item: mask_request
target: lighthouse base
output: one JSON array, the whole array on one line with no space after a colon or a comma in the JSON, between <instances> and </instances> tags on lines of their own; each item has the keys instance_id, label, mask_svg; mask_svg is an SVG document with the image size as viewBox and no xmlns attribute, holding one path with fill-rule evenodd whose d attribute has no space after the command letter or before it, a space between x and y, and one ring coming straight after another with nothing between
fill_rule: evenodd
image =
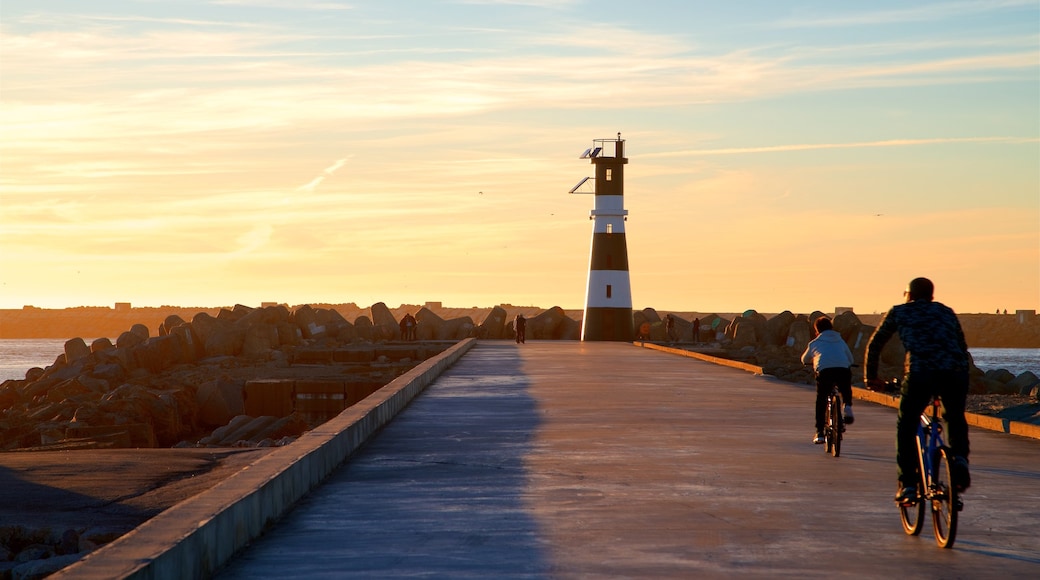
<instances>
[{"instance_id":1,"label":"lighthouse base","mask_svg":"<svg viewBox=\"0 0 1040 580\"><path fill-rule=\"evenodd\" d=\"M633 313L631 308L621 308L587 307L584 313L582 328L582 341L621 341L630 342L634 339L633 324Z\"/></svg>"}]
</instances>

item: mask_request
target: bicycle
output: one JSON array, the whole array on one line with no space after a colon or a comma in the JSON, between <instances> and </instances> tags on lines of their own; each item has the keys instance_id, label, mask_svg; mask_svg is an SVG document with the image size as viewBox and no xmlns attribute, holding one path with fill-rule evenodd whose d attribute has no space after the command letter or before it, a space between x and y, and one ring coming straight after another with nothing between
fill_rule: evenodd
<instances>
[{"instance_id":1,"label":"bicycle","mask_svg":"<svg viewBox=\"0 0 1040 580\"><path fill-rule=\"evenodd\" d=\"M906 534L916 536L922 531L926 505L930 505L936 542L940 548L952 548L956 537L958 514L963 508L963 503L953 482L951 466L954 456L950 448L946 446L942 437L943 430L939 415L940 397L933 397L929 405L931 412L930 416L927 408L922 414L917 434L919 465L918 497L899 504L901 521Z\"/></svg>"},{"instance_id":2,"label":"bicycle","mask_svg":"<svg viewBox=\"0 0 1040 580\"><path fill-rule=\"evenodd\" d=\"M843 399L836 383L827 397L827 410L825 418L824 434L825 444L825 453L830 453L834 457L839 457L845 425L843 414Z\"/></svg>"}]
</instances>

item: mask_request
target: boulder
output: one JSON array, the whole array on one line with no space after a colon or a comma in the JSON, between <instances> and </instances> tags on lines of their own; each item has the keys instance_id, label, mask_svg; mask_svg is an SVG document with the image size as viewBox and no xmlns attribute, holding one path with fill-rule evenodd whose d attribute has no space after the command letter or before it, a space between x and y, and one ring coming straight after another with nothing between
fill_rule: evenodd
<instances>
[{"instance_id":1,"label":"boulder","mask_svg":"<svg viewBox=\"0 0 1040 580\"><path fill-rule=\"evenodd\" d=\"M179 315L174 314L167 316L161 324L158 330L160 336L167 335L174 328L185 324L185 322Z\"/></svg>"},{"instance_id":2,"label":"boulder","mask_svg":"<svg viewBox=\"0 0 1040 580\"><path fill-rule=\"evenodd\" d=\"M1007 387L1017 390L1021 395L1029 395L1037 385L1040 385L1040 377L1029 371L1025 371L1006 383Z\"/></svg>"},{"instance_id":3,"label":"boulder","mask_svg":"<svg viewBox=\"0 0 1040 580\"><path fill-rule=\"evenodd\" d=\"M480 324L478 330L478 338L501 339L506 337L505 333L506 319L508 315L506 310L500 306L495 306Z\"/></svg>"},{"instance_id":4,"label":"boulder","mask_svg":"<svg viewBox=\"0 0 1040 580\"><path fill-rule=\"evenodd\" d=\"M444 327L445 321L427 308L423 306L415 315L417 323L416 330L416 338L419 340L446 340L450 337Z\"/></svg>"},{"instance_id":5,"label":"boulder","mask_svg":"<svg viewBox=\"0 0 1040 580\"><path fill-rule=\"evenodd\" d=\"M206 357L229 356L237 356L242 350L244 343L244 332L231 325L225 325L216 328L211 332L205 342L204 349Z\"/></svg>"},{"instance_id":6,"label":"boulder","mask_svg":"<svg viewBox=\"0 0 1040 580\"><path fill-rule=\"evenodd\" d=\"M530 339L569 340L578 340L580 336L580 323L568 317L563 309L559 306L555 306L532 318L528 319L527 324L526 336Z\"/></svg>"},{"instance_id":7,"label":"boulder","mask_svg":"<svg viewBox=\"0 0 1040 580\"><path fill-rule=\"evenodd\" d=\"M192 330L195 335L201 342L204 345L214 331L219 327L223 326L222 321L204 312L200 312L193 317L191 323Z\"/></svg>"},{"instance_id":8,"label":"boulder","mask_svg":"<svg viewBox=\"0 0 1040 580\"><path fill-rule=\"evenodd\" d=\"M304 305L297 308L292 314L291 320L300 331L304 339L321 338L325 336L326 329L324 325L320 323L317 311L308 305Z\"/></svg>"},{"instance_id":9,"label":"boulder","mask_svg":"<svg viewBox=\"0 0 1040 580\"><path fill-rule=\"evenodd\" d=\"M137 346L147 340L147 337L143 337L138 333L127 331L121 333L117 340L116 344L117 348L127 348Z\"/></svg>"},{"instance_id":10,"label":"boulder","mask_svg":"<svg viewBox=\"0 0 1040 580\"><path fill-rule=\"evenodd\" d=\"M851 311L845 311L838 315L833 320L833 329L839 333L847 343L851 344L859 334L860 330L863 325L859 318Z\"/></svg>"},{"instance_id":11,"label":"boulder","mask_svg":"<svg viewBox=\"0 0 1040 580\"><path fill-rule=\"evenodd\" d=\"M767 320L764 329L764 335L762 338L762 344L768 346L782 346L786 344L788 339L790 326L797 319L791 311L785 311Z\"/></svg>"},{"instance_id":12,"label":"boulder","mask_svg":"<svg viewBox=\"0 0 1040 580\"><path fill-rule=\"evenodd\" d=\"M382 302L374 303L370 308L374 326L379 327L385 327L391 330L394 335L399 334L399 327L398 322L394 317L389 308Z\"/></svg>"},{"instance_id":13,"label":"boulder","mask_svg":"<svg viewBox=\"0 0 1040 580\"><path fill-rule=\"evenodd\" d=\"M329 313L328 331L329 335L344 343L349 343L354 341L357 335L353 325L348 321L336 310L330 308ZM281 334L281 327L279 331Z\"/></svg>"},{"instance_id":14,"label":"boulder","mask_svg":"<svg viewBox=\"0 0 1040 580\"><path fill-rule=\"evenodd\" d=\"M364 341L372 342L373 338L373 322L366 316L362 315L357 317L354 324L354 328L357 338Z\"/></svg>"},{"instance_id":15,"label":"boulder","mask_svg":"<svg viewBox=\"0 0 1040 580\"><path fill-rule=\"evenodd\" d=\"M731 340L734 348L754 347L759 341L759 336L756 331L756 326L744 318L737 318L731 324L726 333Z\"/></svg>"},{"instance_id":16,"label":"boulder","mask_svg":"<svg viewBox=\"0 0 1040 580\"><path fill-rule=\"evenodd\" d=\"M152 373L158 373L182 362L184 349L178 337L167 335L150 338L143 343L134 347L131 351L136 367L147 370Z\"/></svg>"},{"instance_id":17,"label":"boulder","mask_svg":"<svg viewBox=\"0 0 1040 580\"><path fill-rule=\"evenodd\" d=\"M81 359L91 356L91 351L82 338L72 338L74 339L67 340L64 345L64 354L66 363L70 364Z\"/></svg>"},{"instance_id":18,"label":"boulder","mask_svg":"<svg viewBox=\"0 0 1040 580\"><path fill-rule=\"evenodd\" d=\"M115 348L110 339L103 337L95 339L90 346L90 352L93 354L108 351Z\"/></svg>"},{"instance_id":19,"label":"boulder","mask_svg":"<svg viewBox=\"0 0 1040 580\"><path fill-rule=\"evenodd\" d=\"M94 368L91 374L93 377L107 381L109 384L114 383L120 383L125 379L126 375L122 365L115 363L98 363Z\"/></svg>"},{"instance_id":20,"label":"boulder","mask_svg":"<svg viewBox=\"0 0 1040 580\"><path fill-rule=\"evenodd\" d=\"M135 324L131 326L129 332L137 335L143 339L149 339L150 335L148 328L142 324Z\"/></svg>"},{"instance_id":21,"label":"boulder","mask_svg":"<svg viewBox=\"0 0 1040 580\"><path fill-rule=\"evenodd\" d=\"M184 323L168 330L168 336L174 337L180 350L178 358L178 362L185 363L194 363L205 356L205 346L201 339L196 335L191 324Z\"/></svg>"},{"instance_id":22,"label":"boulder","mask_svg":"<svg viewBox=\"0 0 1040 580\"><path fill-rule=\"evenodd\" d=\"M801 315L793 320L788 327L788 333L784 344L797 352L804 352L812 338L812 333L809 322L808 317Z\"/></svg>"},{"instance_id":23,"label":"boulder","mask_svg":"<svg viewBox=\"0 0 1040 580\"><path fill-rule=\"evenodd\" d=\"M201 423L209 427L215 427L228 424L234 417L244 414L243 382L232 381L222 377L199 385L196 394L199 410L198 418Z\"/></svg>"},{"instance_id":24,"label":"boulder","mask_svg":"<svg viewBox=\"0 0 1040 580\"><path fill-rule=\"evenodd\" d=\"M1015 379L1015 375L1005 369L992 369L985 372L985 377L990 380L1000 382L998 383L1004 384L1008 383Z\"/></svg>"}]
</instances>

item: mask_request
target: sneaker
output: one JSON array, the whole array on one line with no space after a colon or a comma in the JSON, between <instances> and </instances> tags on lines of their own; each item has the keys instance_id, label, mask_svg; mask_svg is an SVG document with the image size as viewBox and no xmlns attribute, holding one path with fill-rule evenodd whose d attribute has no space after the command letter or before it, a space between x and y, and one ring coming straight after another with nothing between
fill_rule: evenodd
<instances>
[{"instance_id":1,"label":"sneaker","mask_svg":"<svg viewBox=\"0 0 1040 580\"><path fill-rule=\"evenodd\" d=\"M907 485L900 488L895 497L894 500L897 504L904 505L913 505L917 503L918 499L917 489L915 485Z\"/></svg>"},{"instance_id":2,"label":"sneaker","mask_svg":"<svg viewBox=\"0 0 1040 580\"><path fill-rule=\"evenodd\" d=\"M964 491L971 485L970 473L967 460L956 456L950 464L951 470L952 483L960 493Z\"/></svg>"},{"instance_id":3,"label":"sneaker","mask_svg":"<svg viewBox=\"0 0 1040 580\"><path fill-rule=\"evenodd\" d=\"M844 406L844 423L849 425L854 424L855 418L852 407L849 403Z\"/></svg>"},{"instance_id":4,"label":"sneaker","mask_svg":"<svg viewBox=\"0 0 1040 580\"><path fill-rule=\"evenodd\" d=\"M823 433L817 433L814 438L813 441L814 444L822 444L825 442L825 438Z\"/></svg>"}]
</instances>

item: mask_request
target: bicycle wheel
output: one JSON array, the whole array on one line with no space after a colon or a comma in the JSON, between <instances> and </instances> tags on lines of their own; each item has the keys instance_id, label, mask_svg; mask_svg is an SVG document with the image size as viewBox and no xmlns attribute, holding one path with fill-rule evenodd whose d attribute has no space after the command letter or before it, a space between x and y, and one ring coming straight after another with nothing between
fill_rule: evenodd
<instances>
[{"instance_id":1,"label":"bicycle wheel","mask_svg":"<svg viewBox=\"0 0 1040 580\"><path fill-rule=\"evenodd\" d=\"M926 489L924 483L924 470L922 450L924 444L919 435L916 440L917 446L920 474L918 478L917 486L919 493L918 499L915 503L907 505L901 504L897 504L900 511L900 516L904 532L908 535L917 536L922 531L925 512L925 502L922 494Z\"/></svg>"},{"instance_id":2,"label":"bicycle wheel","mask_svg":"<svg viewBox=\"0 0 1040 580\"><path fill-rule=\"evenodd\" d=\"M951 461L953 456L949 448L943 447L936 451L933 460L935 471L929 492L934 531L937 544L941 548L952 548L955 539L958 519L958 501L957 492L952 483Z\"/></svg>"},{"instance_id":3,"label":"bicycle wheel","mask_svg":"<svg viewBox=\"0 0 1040 580\"><path fill-rule=\"evenodd\" d=\"M840 395L834 395L832 398L832 403L830 407L830 416L828 420L830 429L830 436L832 440L831 447L831 452L833 457L839 457L841 448L842 434L843 429L842 402Z\"/></svg>"}]
</instances>

